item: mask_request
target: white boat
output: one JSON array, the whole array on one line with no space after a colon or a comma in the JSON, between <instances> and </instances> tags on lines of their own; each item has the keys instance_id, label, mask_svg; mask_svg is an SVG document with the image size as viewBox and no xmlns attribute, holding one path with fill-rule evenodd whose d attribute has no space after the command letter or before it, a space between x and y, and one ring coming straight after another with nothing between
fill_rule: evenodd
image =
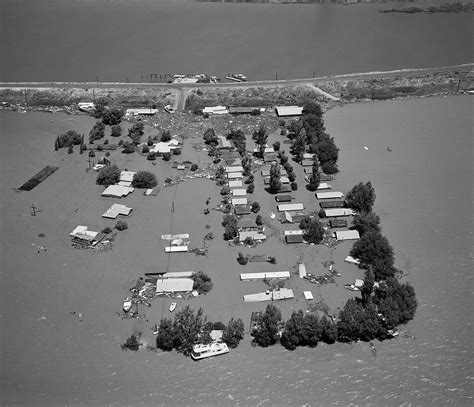
<instances>
[{"instance_id":1,"label":"white boat","mask_svg":"<svg viewBox=\"0 0 474 407\"><path fill-rule=\"evenodd\" d=\"M169 311L172 312L174 311L177 305L178 304L174 302L170 304Z\"/></svg>"},{"instance_id":2,"label":"white boat","mask_svg":"<svg viewBox=\"0 0 474 407\"><path fill-rule=\"evenodd\" d=\"M344 288L345 288L351 291L359 291L359 288L352 284L344 284Z\"/></svg>"},{"instance_id":3,"label":"white boat","mask_svg":"<svg viewBox=\"0 0 474 407\"><path fill-rule=\"evenodd\" d=\"M175 111L171 105L166 105L164 108L165 111L171 114L173 114Z\"/></svg>"},{"instance_id":4,"label":"white boat","mask_svg":"<svg viewBox=\"0 0 474 407\"><path fill-rule=\"evenodd\" d=\"M198 360L215 356L221 355L229 352L229 348L228 348L227 344L221 341L216 341L209 344L200 344L194 345L192 351L191 356L194 360Z\"/></svg>"},{"instance_id":5,"label":"white boat","mask_svg":"<svg viewBox=\"0 0 474 407\"><path fill-rule=\"evenodd\" d=\"M78 105L79 110L89 113L93 111L95 108L95 104L90 102L79 102Z\"/></svg>"},{"instance_id":6,"label":"white boat","mask_svg":"<svg viewBox=\"0 0 474 407\"><path fill-rule=\"evenodd\" d=\"M247 81L247 77L242 74L229 74L226 76L226 80L227 79L239 82Z\"/></svg>"},{"instance_id":7,"label":"white boat","mask_svg":"<svg viewBox=\"0 0 474 407\"><path fill-rule=\"evenodd\" d=\"M124 300L123 305L123 309L126 313L127 312L131 309L132 304L132 300L131 297L128 297Z\"/></svg>"}]
</instances>

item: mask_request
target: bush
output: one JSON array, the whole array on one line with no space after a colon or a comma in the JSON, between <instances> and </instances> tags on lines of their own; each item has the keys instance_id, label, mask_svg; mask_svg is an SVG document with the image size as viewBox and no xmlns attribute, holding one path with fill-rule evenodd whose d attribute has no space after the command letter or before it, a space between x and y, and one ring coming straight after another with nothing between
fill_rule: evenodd
<instances>
[{"instance_id":1,"label":"bush","mask_svg":"<svg viewBox=\"0 0 474 407\"><path fill-rule=\"evenodd\" d=\"M121 137L122 133L122 129L120 125L115 125L111 127L111 136L114 137Z\"/></svg>"},{"instance_id":2,"label":"bush","mask_svg":"<svg viewBox=\"0 0 474 407\"><path fill-rule=\"evenodd\" d=\"M68 148L68 154L72 154L74 150L73 148L73 144L70 144Z\"/></svg>"},{"instance_id":3,"label":"bush","mask_svg":"<svg viewBox=\"0 0 474 407\"><path fill-rule=\"evenodd\" d=\"M140 171L135 174L133 178L132 185L135 188L141 188L148 189L156 187L157 183L157 181L156 176L152 173L148 171Z\"/></svg>"},{"instance_id":4,"label":"bush","mask_svg":"<svg viewBox=\"0 0 474 407\"><path fill-rule=\"evenodd\" d=\"M255 243L253 239L251 238L253 237L248 236L248 238L247 236L243 242L243 244L249 246L253 246Z\"/></svg>"},{"instance_id":5,"label":"bush","mask_svg":"<svg viewBox=\"0 0 474 407\"><path fill-rule=\"evenodd\" d=\"M274 143L273 142L273 147L274 151L278 151L280 150L280 146L281 146L279 141L278 141Z\"/></svg>"},{"instance_id":6,"label":"bush","mask_svg":"<svg viewBox=\"0 0 474 407\"><path fill-rule=\"evenodd\" d=\"M231 194L230 193L230 188L227 186L225 186L221 189L220 194L224 196L225 195Z\"/></svg>"},{"instance_id":7,"label":"bush","mask_svg":"<svg viewBox=\"0 0 474 407\"><path fill-rule=\"evenodd\" d=\"M107 125L118 125L121 121L122 118L124 114L123 110L117 107L114 107L107 110L103 113L103 123Z\"/></svg>"},{"instance_id":8,"label":"bush","mask_svg":"<svg viewBox=\"0 0 474 407\"><path fill-rule=\"evenodd\" d=\"M115 184L120 181L120 171L116 164L113 165L104 167L99 172L96 179L96 184L99 185L107 186ZM90 152L89 155L90 157Z\"/></svg>"},{"instance_id":9,"label":"bush","mask_svg":"<svg viewBox=\"0 0 474 407\"><path fill-rule=\"evenodd\" d=\"M263 220L261 215L257 215L256 220L256 225L259 226L263 225Z\"/></svg>"},{"instance_id":10,"label":"bush","mask_svg":"<svg viewBox=\"0 0 474 407\"><path fill-rule=\"evenodd\" d=\"M102 139L105 135L105 126L103 122L99 121L95 123L95 124L89 133L89 141L94 141Z\"/></svg>"},{"instance_id":11,"label":"bush","mask_svg":"<svg viewBox=\"0 0 474 407\"><path fill-rule=\"evenodd\" d=\"M174 345L175 331L174 333L173 325L171 320L166 318L161 320L156 340L156 344L157 348L166 351L170 351L173 349Z\"/></svg>"},{"instance_id":12,"label":"bush","mask_svg":"<svg viewBox=\"0 0 474 407\"><path fill-rule=\"evenodd\" d=\"M324 230L322 225L319 220L315 218L311 219L308 216L301 221L300 225L300 229L304 229L304 234L303 236L305 240L310 243L319 244L322 240L324 236Z\"/></svg>"},{"instance_id":13,"label":"bush","mask_svg":"<svg viewBox=\"0 0 474 407\"><path fill-rule=\"evenodd\" d=\"M171 140L171 134L169 130L164 130L161 135L161 137L160 141L162 142L166 142Z\"/></svg>"},{"instance_id":14,"label":"bush","mask_svg":"<svg viewBox=\"0 0 474 407\"><path fill-rule=\"evenodd\" d=\"M97 147L97 151L103 151L103 146L102 145L98 145Z\"/></svg>"},{"instance_id":15,"label":"bush","mask_svg":"<svg viewBox=\"0 0 474 407\"><path fill-rule=\"evenodd\" d=\"M193 290L197 290L200 294L204 294L208 292L212 289L213 284L210 277L205 273L202 271L198 271L198 272L194 274L192 278L194 282L193 285Z\"/></svg>"},{"instance_id":16,"label":"bush","mask_svg":"<svg viewBox=\"0 0 474 407\"><path fill-rule=\"evenodd\" d=\"M339 171L336 163L332 161L327 161L329 162L326 162L321 165L321 170L326 174L330 174L328 175L335 174Z\"/></svg>"},{"instance_id":17,"label":"bush","mask_svg":"<svg viewBox=\"0 0 474 407\"><path fill-rule=\"evenodd\" d=\"M286 125L286 121L282 119L278 119L280 120L278 122L280 127L285 127Z\"/></svg>"},{"instance_id":18,"label":"bush","mask_svg":"<svg viewBox=\"0 0 474 407\"><path fill-rule=\"evenodd\" d=\"M286 162L283 166L283 167L287 172L288 173L294 172L293 171L293 166L288 162Z\"/></svg>"},{"instance_id":19,"label":"bush","mask_svg":"<svg viewBox=\"0 0 474 407\"><path fill-rule=\"evenodd\" d=\"M296 182L291 182L291 187L292 191L296 191L298 188L298 186Z\"/></svg>"},{"instance_id":20,"label":"bush","mask_svg":"<svg viewBox=\"0 0 474 407\"><path fill-rule=\"evenodd\" d=\"M213 325L213 329L216 330L224 330L226 328L225 324L220 321L216 322L214 322Z\"/></svg>"},{"instance_id":21,"label":"bush","mask_svg":"<svg viewBox=\"0 0 474 407\"><path fill-rule=\"evenodd\" d=\"M106 145L110 144L109 143L109 140L107 139L105 139L103 144Z\"/></svg>"},{"instance_id":22,"label":"bush","mask_svg":"<svg viewBox=\"0 0 474 407\"><path fill-rule=\"evenodd\" d=\"M150 148L153 144L153 140L151 136L149 136L147 142L147 144Z\"/></svg>"},{"instance_id":23,"label":"bush","mask_svg":"<svg viewBox=\"0 0 474 407\"><path fill-rule=\"evenodd\" d=\"M252 182L251 185L250 183L247 187L247 191L246 189L247 193L249 193L250 194L254 192L255 186Z\"/></svg>"},{"instance_id":24,"label":"bush","mask_svg":"<svg viewBox=\"0 0 474 407\"><path fill-rule=\"evenodd\" d=\"M290 182L294 182L296 178L296 176L294 172L289 172L288 174L288 178Z\"/></svg>"},{"instance_id":25,"label":"bush","mask_svg":"<svg viewBox=\"0 0 474 407\"><path fill-rule=\"evenodd\" d=\"M101 233L108 234L112 232L112 229L109 227L107 227L103 229L102 228Z\"/></svg>"},{"instance_id":26,"label":"bush","mask_svg":"<svg viewBox=\"0 0 474 407\"><path fill-rule=\"evenodd\" d=\"M251 334L254 338L254 342L263 347L267 347L275 344L278 340L278 334L281 322L281 314L280 310L276 307L271 304L267 306L265 313L258 318L257 324L257 328L253 330Z\"/></svg>"},{"instance_id":27,"label":"bush","mask_svg":"<svg viewBox=\"0 0 474 407\"><path fill-rule=\"evenodd\" d=\"M273 257L269 257L268 260L268 262L271 264L276 264L277 262L276 258L272 256Z\"/></svg>"},{"instance_id":28,"label":"bush","mask_svg":"<svg viewBox=\"0 0 474 407\"><path fill-rule=\"evenodd\" d=\"M149 153L150 150L148 146L146 145L142 147L142 153L145 154Z\"/></svg>"},{"instance_id":29,"label":"bush","mask_svg":"<svg viewBox=\"0 0 474 407\"><path fill-rule=\"evenodd\" d=\"M244 182L246 184L250 184L254 182L254 175L250 175Z\"/></svg>"},{"instance_id":30,"label":"bush","mask_svg":"<svg viewBox=\"0 0 474 407\"><path fill-rule=\"evenodd\" d=\"M198 170L198 165L194 163L191 165L191 166L190 170L193 171L193 172Z\"/></svg>"},{"instance_id":31,"label":"bush","mask_svg":"<svg viewBox=\"0 0 474 407\"><path fill-rule=\"evenodd\" d=\"M286 155L282 154L280 158L280 162L283 166L286 162L287 164L288 158Z\"/></svg>"},{"instance_id":32,"label":"bush","mask_svg":"<svg viewBox=\"0 0 474 407\"><path fill-rule=\"evenodd\" d=\"M135 149L133 147L127 146L129 147L125 147L122 151L123 154L131 154L135 152Z\"/></svg>"},{"instance_id":33,"label":"bush","mask_svg":"<svg viewBox=\"0 0 474 407\"><path fill-rule=\"evenodd\" d=\"M121 345L122 350L127 350L138 351L139 349L139 341L136 335L134 334L126 340L126 343Z\"/></svg>"},{"instance_id":34,"label":"bush","mask_svg":"<svg viewBox=\"0 0 474 407\"><path fill-rule=\"evenodd\" d=\"M156 153L154 152L149 152L147 156L147 160L153 161L156 160Z\"/></svg>"},{"instance_id":35,"label":"bush","mask_svg":"<svg viewBox=\"0 0 474 407\"><path fill-rule=\"evenodd\" d=\"M128 229L128 225L126 221L119 220L116 224L115 227L117 230L122 231Z\"/></svg>"},{"instance_id":36,"label":"bush","mask_svg":"<svg viewBox=\"0 0 474 407\"><path fill-rule=\"evenodd\" d=\"M244 256L242 252L239 252L237 259L237 262L241 265L246 265L248 262L248 258L245 256Z\"/></svg>"},{"instance_id":37,"label":"bush","mask_svg":"<svg viewBox=\"0 0 474 407\"><path fill-rule=\"evenodd\" d=\"M169 161L171 158L171 154L167 152L168 153L164 153L162 157L164 161Z\"/></svg>"},{"instance_id":38,"label":"bush","mask_svg":"<svg viewBox=\"0 0 474 407\"><path fill-rule=\"evenodd\" d=\"M181 155L181 149L177 148L175 149L173 149L173 155L177 155L175 156Z\"/></svg>"},{"instance_id":39,"label":"bush","mask_svg":"<svg viewBox=\"0 0 474 407\"><path fill-rule=\"evenodd\" d=\"M260 210L260 206L258 202L253 202L251 206L251 211L254 213L258 213Z\"/></svg>"},{"instance_id":40,"label":"bush","mask_svg":"<svg viewBox=\"0 0 474 407\"><path fill-rule=\"evenodd\" d=\"M365 184L361 183L357 184L347 193L346 198L346 203L349 208L353 209L358 212L371 212L373 206L375 201L376 196L375 191L370 181Z\"/></svg>"},{"instance_id":41,"label":"bush","mask_svg":"<svg viewBox=\"0 0 474 407\"><path fill-rule=\"evenodd\" d=\"M90 150L88 156L92 158L95 157L95 153L92 149L91 152Z\"/></svg>"},{"instance_id":42,"label":"bush","mask_svg":"<svg viewBox=\"0 0 474 407\"><path fill-rule=\"evenodd\" d=\"M72 144L76 145L80 145L82 141L82 137L77 132L73 130L70 130L65 133L58 136L57 140L57 144L58 148L68 147Z\"/></svg>"},{"instance_id":43,"label":"bush","mask_svg":"<svg viewBox=\"0 0 474 407\"><path fill-rule=\"evenodd\" d=\"M110 155L110 152L106 152L105 155L107 157L111 156Z\"/></svg>"}]
</instances>

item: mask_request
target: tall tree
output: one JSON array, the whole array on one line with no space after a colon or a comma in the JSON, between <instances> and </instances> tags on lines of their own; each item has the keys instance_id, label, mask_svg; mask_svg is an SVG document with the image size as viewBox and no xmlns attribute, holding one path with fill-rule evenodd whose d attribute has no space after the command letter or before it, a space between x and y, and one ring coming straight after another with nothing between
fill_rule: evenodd
<instances>
[{"instance_id":1,"label":"tall tree","mask_svg":"<svg viewBox=\"0 0 474 407\"><path fill-rule=\"evenodd\" d=\"M232 318L224 329L222 339L230 348L236 348L238 345L241 339L243 339L245 329L243 321L240 319L235 320Z\"/></svg>"},{"instance_id":2,"label":"tall tree","mask_svg":"<svg viewBox=\"0 0 474 407\"><path fill-rule=\"evenodd\" d=\"M375 201L376 196L375 191L370 181L365 184L361 183L356 185L350 190L346 196L346 203L348 207L353 209L358 212L371 212Z\"/></svg>"},{"instance_id":3,"label":"tall tree","mask_svg":"<svg viewBox=\"0 0 474 407\"><path fill-rule=\"evenodd\" d=\"M316 191L320 184L320 174L318 161L316 157L315 156L314 162L312 168L312 173L310 177L309 183L307 187L308 191Z\"/></svg>"},{"instance_id":4,"label":"tall tree","mask_svg":"<svg viewBox=\"0 0 474 407\"><path fill-rule=\"evenodd\" d=\"M202 316L203 312L200 307L196 314L195 313L188 304L187 306L179 310L175 316L173 328L175 333L174 340L174 347L180 352L188 356L191 352L194 344L198 343L200 334L203 326L203 320Z\"/></svg>"},{"instance_id":5,"label":"tall tree","mask_svg":"<svg viewBox=\"0 0 474 407\"><path fill-rule=\"evenodd\" d=\"M218 144L218 139L213 128L210 128L206 129L203 135L204 140L206 144L211 145L217 146Z\"/></svg>"},{"instance_id":6,"label":"tall tree","mask_svg":"<svg viewBox=\"0 0 474 407\"><path fill-rule=\"evenodd\" d=\"M305 133L304 128L296 137L293 142L292 149L292 153L294 154L296 162L300 162L303 160L303 156L305 152L306 148L306 146Z\"/></svg>"},{"instance_id":7,"label":"tall tree","mask_svg":"<svg viewBox=\"0 0 474 407\"><path fill-rule=\"evenodd\" d=\"M369 232L381 232L380 221L380 217L373 212L360 212L355 215L353 221L354 228L358 231L361 236Z\"/></svg>"},{"instance_id":8,"label":"tall tree","mask_svg":"<svg viewBox=\"0 0 474 407\"><path fill-rule=\"evenodd\" d=\"M257 324L257 328L250 334L254 337L254 341L259 345L263 347L267 347L276 343L278 339L278 335L280 327L281 319L281 314L280 310L276 307L270 303L267 307L263 315L258 318Z\"/></svg>"},{"instance_id":9,"label":"tall tree","mask_svg":"<svg viewBox=\"0 0 474 407\"><path fill-rule=\"evenodd\" d=\"M256 129L253 133L252 138L256 145L258 149L258 154L260 158L263 158L265 149L267 143L268 137L267 129L265 125L266 124L261 124L258 129Z\"/></svg>"}]
</instances>

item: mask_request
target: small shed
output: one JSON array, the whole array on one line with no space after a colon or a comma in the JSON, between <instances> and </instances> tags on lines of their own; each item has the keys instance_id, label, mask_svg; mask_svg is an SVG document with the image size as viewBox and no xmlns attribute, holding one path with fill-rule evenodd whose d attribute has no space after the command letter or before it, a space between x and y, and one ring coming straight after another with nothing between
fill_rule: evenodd
<instances>
[{"instance_id":1,"label":"small shed","mask_svg":"<svg viewBox=\"0 0 474 407\"><path fill-rule=\"evenodd\" d=\"M325 217L342 217L354 215L354 211L352 209L346 208L325 208L327 209L323 209L323 210Z\"/></svg>"},{"instance_id":2,"label":"small shed","mask_svg":"<svg viewBox=\"0 0 474 407\"><path fill-rule=\"evenodd\" d=\"M193 290L193 286L194 282L191 278L169 278L167 279L158 279L156 286L156 293L161 294L161 293L178 292L189 292Z\"/></svg>"},{"instance_id":3,"label":"small shed","mask_svg":"<svg viewBox=\"0 0 474 407\"><path fill-rule=\"evenodd\" d=\"M188 250L188 246L186 245L180 245L176 246L169 246L165 247L165 252L168 253L172 253L187 252Z\"/></svg>"},{"instance_id":4,"label":"small shed","mask_svg":"<svg viewBox=\"0 0 474 407\"><path fill-rule=\"evenodd\" d=\"M344 204L344 201L340 200L336 200L332 201L324 201L319 203L320 207L324 209L329 208L342 208Z\"/></svg>"},{"instance_id":5,"label":"small shed","mask_svg":"<svg viewBox=\"0 0 474 407\"><path fill-rule=\"evenodd\" d=\"M298 267L299 275L300 278L304 278L307 274L305 264L303 263L298 263Z\"/></svg>"},{"instance_id":6,"label":"small shed","mask_svg":"<svg viewBox=\"0 0 474 407\"><path fill-rule=\"evenodd\" d=\"M236 206L237 205L247 205L247 198L233 198L231 201L232 205Z\"/></svg>"},{"instance_id":7,"label":"small shed","mask_svg":"<svg viewBox=\"0 0 474 407\"><path fill-rule=\"evenodd\" d=\"M235 214L238 215L246 215L251 214L251 210L249 205L244 205L242 206L236 206L234 209Z\"/></svg>"},{"instance_id":8,"label":"small shed","mask_svg":"<svg viewBox=\"0 0 474 407\"><path fill-rule=\"evenodd\" d=\"M306 300L313 300L314 298L311 291L304 291L303 294Z\"/></svg>"},{"instance_id":9,"label":"small shed","mask_svg":"<svg viewBox=\"0 0 474 407\"><path fill-rule=\"evenodd\" d=\"M228 184L229 188L236 188L244 186L241 180L230 180L232 181L228 181Z\"/></svg>"},{"instance_id":10,"label":"small shed","mask_svg":"<svg viewBox=\"0 0 474 407\"><path fill-rule=\"evenodd\" d=\"M310 167L314 164L314 160L309 159L305 159L301 161L303 162L301 163L303 167Z\"/></svg>"},{"instance_id":11,"label":"small shed","mask_svg":"<svg viewBox=\"0 0 474 407\"><path fill-rule=\"evenodd\" d=\"M234 189L231 191L233 196L246 196L247 194L246 189Z\"/></svg>"}]
</instances>

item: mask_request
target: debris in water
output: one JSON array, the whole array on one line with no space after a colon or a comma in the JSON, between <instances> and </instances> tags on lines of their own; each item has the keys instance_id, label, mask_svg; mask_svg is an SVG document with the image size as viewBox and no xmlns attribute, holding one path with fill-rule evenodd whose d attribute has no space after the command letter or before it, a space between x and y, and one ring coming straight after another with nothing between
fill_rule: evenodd
<instances>
[{"instance_id":1,"label":"debris in water","mask_svg":"<svg viewBox=\"0 0 474 407\"><path fill-rule=\"evenodd\" d=\"M78 317L79 321L81 321L82 323L83 319L83 314L82 313L78 313Z\"/></svg>"},{"instance_id":2,"label":"debris in water","mask_svg":"<svg viewBox=\"0 0 474 407\"><path fill-rule=\"evenodd\" d=\"M364 146L363 148L366 150L368 150L368 147Z\"/></svg>"}]
</instances>

